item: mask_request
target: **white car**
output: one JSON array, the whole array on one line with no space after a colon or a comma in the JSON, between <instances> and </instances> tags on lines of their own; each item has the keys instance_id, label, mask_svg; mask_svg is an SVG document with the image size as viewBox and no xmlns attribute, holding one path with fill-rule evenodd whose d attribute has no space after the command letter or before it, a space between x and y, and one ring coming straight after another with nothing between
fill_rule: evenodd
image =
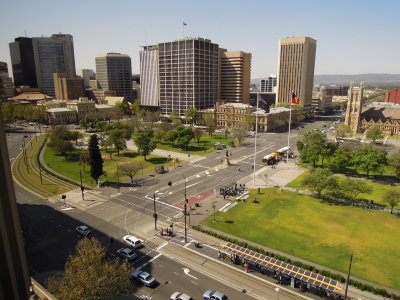
<instances>
[{"instance_id":1,"label":"white car","mask_svg":"<svg viewBox=\"0 0 400 300\"><path fill-rule=\"evenodd\" d=\"M186 294L178 292L173 293L170 297L170 300L193 300L193 298Z\"/></svg>"},{"instance_id":2,"label":"white car","mask_svg":"<svg viewBox=\"0 0 400 300\"><path fill-rule=\"evenodd\" d=\"M129 260L132 260L136 258L137 256L137 254L132 249L126 248L122 248L118 250L117 249L117 253L120 257L125 258Z\"/></svg>"},{"instance_id":3,"label":"white car","mask_svg":"<svg viewBox=\"0 0 400 300\"><path fill-rule=\"evenodd\" d=\"M138 280L143 284L146 286L151 286L155 284L156 284L157 280L148 273L140 270L136 270L136 271L132 273L132 277L137 280Z\"/></svg>"},{"instance_id":4,"label":"white car","mask_svg":"<svg viewBox=\"0 0 400 300\"><path fill-rule=\"evenodd\" d=\"M76 228L76 232L81 235L86 237L92 230L91 228L85 225L81 225Z\"/></svg>"},{"instance_id":5,"label":"white car","mask_svg":"<svg viewBox=\"0 0 400 300\"><path fill-rule=\"evenodd\" d=\"M141 240L134 236L130 235L127 235L123 237L124 242L129 245L133 247L134 248L138 248L142 246L143 246L143 242Z\"/></svg>"}]
</instances>

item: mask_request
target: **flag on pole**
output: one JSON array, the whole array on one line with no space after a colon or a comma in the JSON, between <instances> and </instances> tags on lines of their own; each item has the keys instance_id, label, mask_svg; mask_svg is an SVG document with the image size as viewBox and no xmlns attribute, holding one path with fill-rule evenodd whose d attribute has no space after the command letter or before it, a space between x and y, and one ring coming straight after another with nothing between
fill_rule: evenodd
<instances>
[{"instance_id":1,"label":"flag on pole","mask_svg":"<svg viewBox=\"0 0 400 300\"><path fill-rule=\"evenodd\" d=\"M292 94L292 104L299 104L300 99L296 96L294 92Z\"/></svg>"},{"instance_id":2,"label":"flag on pole","mask_svg":"<svg viewBox=\"0 0 400 300\"><path fill-rule=\"evenodd\" d=\"M187 26L188 25L184 22L183 21L183 26Z\"/></svg>"},{"instance_id":3,"label":"flag on pole","mask_svg":"<svg viewBox=\"0 0 400 300\"><path fill-rule=\"evenodd\" d=\"M260 95L258 93L258 100L257 98L258 103L258 107L265 110L266 113L269 113L270 111L270 109L268 104L264 98Z\"/></svg>"}]
</instances>

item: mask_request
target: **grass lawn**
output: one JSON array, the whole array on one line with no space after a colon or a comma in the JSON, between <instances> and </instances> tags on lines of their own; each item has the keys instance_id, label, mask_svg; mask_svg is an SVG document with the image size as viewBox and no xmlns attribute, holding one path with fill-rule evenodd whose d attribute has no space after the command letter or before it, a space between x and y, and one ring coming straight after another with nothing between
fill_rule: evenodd
<instances>
[{"instance_id":1,"label":"grass lawn","mask_svg":"<svg viewBox=\"0 0 400 300\"><path fill-rule=\"evenodd\" d=\"M373 190L371 194L362 194L356 198L360 201L367 201L374 200L375 203L387 206L387 204L382 201L384 194L389 190L395 190L400 191L400 186L390 186L382 184L366 181L366 182ZM290 187L304 190L308 188L301 183L303 179L309 172L305 172L300 175L286 186ZM338 177L339 183L346 179L342 177ZM324 190L322 194L328 194L330 193ZM400 209L400 204L396 206Z\"/></svg>"},{"instance_id":2,"label":"grass lawn","mask_svg":"<svg viewBox=\"0 0 400 300\"><path fill-rule=\"evenodd\" d=\"M214 146L215 143L219 143L227 145L233 140L232 136L228 135L227 138L223 135L219 135L215 134L211 135L205 134L201 137L199 144L197 142L194 138L188 146L186 150L180 148L176 146L172 146L169 144L158 144L156 148L160 149L188 154L199 155L207 154L215 151Z\"/></svg>"},{"instance_id":3,"label":"grass lawn","mask_svg":"<svg viewBox=\"0 0 400 300\"><path fill-rule=\"evenodd\" d=\"M63 175L79 182L80 180L80 176L79 171L81 170L84 184L92 185L92 179L90 176L90 167L86 165L85 167L79 164L79 159L80 151L76 150L70 154L67 158L57 154L51 147L46 147L44 155L44 158L49 167L55 171ZM144 161L143 156L139 156L137 152L126 150L121 151L119 157L115 152L113 156L113 160L105 160L103 164L103 169L107 175L101 176L99 180L102 182L106 181L113 182L117 182L117 171L116 173L117 162L120 164L133 161L143 161L145 165L143 172L146 172L154 169L158 165L162 164L167 167L167 166L172 165L172 161L168 162L168 158L152 155L147 155L147 161ZM120 174L120 182L127 181L129 177ZM134 178L141 178L141 171ZM102 153L103 157L110 157L105 153Z\"/></svg>"},{"instance_id":4,"label":"grass lawn","mask_svg":"<svg viewBox=\"0 0 400 300\"><path fill-rule=\"evenodd\" d=\"M335 205L327 203L311 197L277 189L262 189L262 193L258 195L256 190L251 191L250 198L256 197L261 203L242 202L225 213L216 212L216 222L213 222L213 215L206 219L203 223L208 226L219 230L287 253L343 272L347 272L350 254L353 253L352 275L396 289L400 289L400 277L398 273L400 266L400 217L379 211L373 212L350 206Z\"/></svg>"}]
</instances>

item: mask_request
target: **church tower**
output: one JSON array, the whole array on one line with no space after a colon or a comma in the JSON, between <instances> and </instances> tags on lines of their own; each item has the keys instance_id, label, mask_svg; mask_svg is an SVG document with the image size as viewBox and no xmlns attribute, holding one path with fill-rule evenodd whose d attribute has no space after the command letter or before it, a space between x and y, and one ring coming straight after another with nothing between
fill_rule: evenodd
<instances>
[{"instance_id":1,"label":"church tower","mask_svg":"<svg viewBox=\"0 0 400 300\"><path fill-rule=\"evenodd\" d=\"M345 119L345 124L349 126L352 129L353 133L357 133L360 127L360 117L362 108L362 104L363 94L365 86L364 81L361 81L359 88L354 86L354 81L352 81L349 88L348 93L348 98L347 109Z\"/></svg>"}]
</instances>

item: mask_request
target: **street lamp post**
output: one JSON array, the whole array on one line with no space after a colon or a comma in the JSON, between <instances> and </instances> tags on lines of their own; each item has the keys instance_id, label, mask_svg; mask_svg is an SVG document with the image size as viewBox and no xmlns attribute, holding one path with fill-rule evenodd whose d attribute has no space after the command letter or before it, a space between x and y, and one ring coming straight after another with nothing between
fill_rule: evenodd
<instances>
[{"instance_id":1,"label":"street lamp post","mask_svg":"<svg viewBox=\"0 0 400 300\"><path fill-rule=\"evenodd\" d=\"M120 191L120 187L119 174L118 161L117 163L117 174L118 188L118 194Z\"/></svg>"},{"instance_id":2,"label":"street lamp post","mask_svg":"<svg viewBox=\"0 0 400 300\"><path fill-rule=\"evenodd\" d=\"M40 161L38 165L39 171L39 172L41 184L43 184L42 179L42 174Z\"/></svg>"},{"instance_id":3,"label":"street lamp post","mask_svg":"<svg viewBox=\"0 0 400 300\"><path fill-rule=\"evenodd\" d=\"M153 198L154 202L153 200L153 212L154 222L155 230L157 230L157 216L158 218L156 211L156 193L158 193L158 189L157 191L154 191Z\"/></svg>"},{"instance_id":4,"label":"street lamp post","mask_svg":"<svg viewBox=\"0 0 400 300\"><path fill-rule=\"evenodd\" d=\"M276 287L278 288L275 288L275 290L277 293L278 300L280 299L280 288Z\"/></svg>"},{"instance_id":5,"label":"street lamp post","mask_svg":"<svg viewBox=\"0 0 400 300\"><path fill-rule=\"evenodd\" d=\"M220 161L221 165L220 166L220 170L222 170L223 159L221 157Z\"/></svg>"},{"instance_id":6,"label":"street lamp post","mask_svg":"<svg viewBox=\"0 0 400 300\"><path fill-rule=\"evenodd\" d=\"M62 195L62 198L64 202L64 207L66 205L66 201L65 203L66 199L66 195Z\"/></svg>"},{"instance_id":7,"label":"street lamp post","mask_svg":"<svg viewBox=\"0 0 400 300\"><path fill-rule=\"evenodd\" d=\"M185 243L187 243L187 226L186 222L187 208L187 203L186 201L188 201L186 198L184 205L184 213L185 219L183 220L185 220L184 224L185 234Z\"/></svg>"},{"instance_id":8,"label":"street lamp post","mask_svg":"<svg viewBox=\"0 0 400 300\"><path fill-rule=\"evenodd\" d=\"M81 169L80 172L80 182L82 197L83 202L84 200L84 187L82 183L82 178Z\"/></svg>"},{"instance_id":9,"label":"street lamp post","mask_svg":"<svg viewBox=\"0 0 400 300\"><path fill-rule=\"evenodd\" d=\"M213 222L215 222L216 221L215 216L216 202L213 202L212 204L213 212L214 210L213 217Z\"/></svg>"}]
</instances>

